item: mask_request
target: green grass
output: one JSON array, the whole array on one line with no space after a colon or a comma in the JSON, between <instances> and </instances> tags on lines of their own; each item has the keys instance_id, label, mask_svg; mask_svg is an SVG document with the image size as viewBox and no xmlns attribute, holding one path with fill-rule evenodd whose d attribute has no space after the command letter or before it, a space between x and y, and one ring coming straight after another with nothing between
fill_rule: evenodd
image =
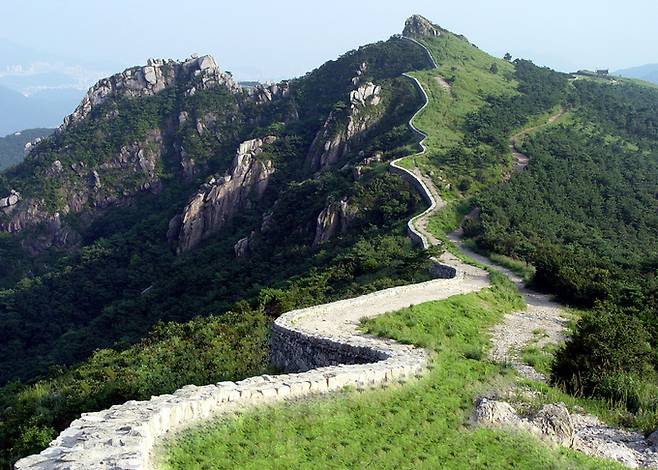
<instances>
[{"instance_id":1,"label":"green grass","mask_svg":"<svg viewBox=\"0 0 658 470\"><path fill-rule=\"evenodd\" d=\"M472 201L468 199L453 199L447 201L446 207L431 216L428 222L428 230L437 237L445 238L445 234L449 233L457 229L460 225L464 217L472 209Z\"/></svg>"},{"instance_id":2,"label":"green grass","mask_svg":"<svg viewBox=\"0 0 658 470\"><path fill-rule=\"evenodd\" d=\"M516 82L512 79L514 68L512 64L500 59L494 58L474 47L464 40L447 32L438 37L423 41L439 65L438 69L418 71L411 73L422 85L429 97L429 104L415 120L415 125L429 135L425 142L429 153L420 157L409 157L425 174L432 175L436 187L442 190L448 190L455 182L449 182L445 172L445 162L441 162L441 155L453 147L460 144L464 136L463 125L466 116L480 108L484 103L487 96L508 96L516 93ZM437 75L452 82L449 91L437 81ZM489 70L494 62L498 68L498 73L493 73Z\"/></svg>"},{"instance_id":3,"label":"green grass","mask_svg":"<svg viewBox=\"0 0 658 470\"><path fill-rule=\"evenodd\" d=\"M523 362L531 366L540 373L550 376L554 356L557 346L553 344L549 344L541 348L534 344L530 344L524 348L521 355Z\"/></svg>"},{"instance_id":4,"label":"green grass","mask_svg":"<svg viewBox=\"0 0 658 470\"><path fill-rule=\"evenodd\" d=\"M536 270L534 266L522 260L517 259L504 255L496 253L489 253L488 256L491 261L499 265L507 268L519 276L527 283L534 277Z\"/></svg>"},{"instance_id":5,"label":"green grass","mask_svg":"<svg viewBox=\"0 0 658 470\"><path fill-rule=\"evenodd\" d=\"M490 259L494 263L508 269L516 274L523 279L526 284L535 276L536 269L533 265L521 260L497 253L489 252L481 248L472 240L467 240L466 245L467 246L474 251L483 255Z\"/></svg>"},{"instance_id":6,"label":"green grass","mask_svg":"<svg viewBox=\"0 0 658 470\"><path fill-rule=\"evenodd\" d=\"M166 469L217 469L221 468L278 469L286 468L307 469L325 468L432 469L522 468L529 469L624 468L615 464L591 458L567 449L546 446L529 435L470 427L467 423L475 398L482 393L510 382L515 378L513 371L483 360L488 343L486 330L501 319L505 313L522 307L522 301L510 283L500 276L493 275L494 286L477 293L456 296L443 301L426 303L368 321L363 324L364 331L427 347L434 352L431 371L420 380L370 391L347 390L330 397L302 400L248 411L236 416L223 418L184 433L166 443L160 450L160 465Z\"/></svg>"}]
</instances>

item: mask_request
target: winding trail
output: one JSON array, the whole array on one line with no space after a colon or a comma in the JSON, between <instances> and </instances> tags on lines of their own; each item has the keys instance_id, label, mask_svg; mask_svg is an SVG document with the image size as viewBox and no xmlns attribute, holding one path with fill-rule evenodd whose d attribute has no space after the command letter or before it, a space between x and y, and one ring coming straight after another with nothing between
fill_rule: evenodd
<instances>
[{"instance_id":1,"label":"winding trail","mask_svg":"<svg viewBox=\"0 0 658 470\"><path fill-rule=\"evenodd\" d=\"M272 362L288 373L275 376L263 375L236 382L224 382L202 386L189 385L170 394L156 396L144 401L130 401L98 412L84 413L66 429L41 453L21 459L14 467L18 470L76 470L99 469L126 470L149 469L156 465L154 453L159 442L172 433L215 417L257 405L339 390L346 386L374 387L418 376L424 372L430 359L426 351L388 339L370 336L358 331L359 320L364 317L372 317L413 305L477 291L488 286L488 275L485 271L466 265L453 256L447 254L434 261L435 270L442 278L417 284L387 289L363 296L285 313L274 322L272 334ZM418 220L423 228L427 218L446 205L428 180L400 166L399 160L391 163L391 168L401 174L419 189L430 208L408 222L409 233L413 241L426 248L439 242L424 228L417 230L414 224ZM421 154L426 152L424 141L427 136L413 125L413 120L430 102L424 89L416 79L408 75L418 86L425 98L423 106L410 120L409 125L420 137Z\"/></svg>"},{"instance_id":2,"label":"winding trail","mask_svg":"<svg viewBox=\"0 0 658 470\"><path fill-rule=\"evenodd\" d=\"M529 162L529 157L518 149L523 138L538 129L552 124L554 123L568 112L567 108L561 107L559 111L553 115L550 116L545 123L530 128L526 128L515 134L510 139L509 147L512 153L513 161L513 165L512 172L505 175L503 179L505 181L509 179L513 174L524 170L527 166Z\"/></svg>"},{"instance_id":3,"label":"winding trail","mask_svg":"<svg viewBox=\"0 0 658 470\"><path fill-rule=\"evenodd\" d=\"M76 470L99 469L126 470L150 469L155 466L154 450L163 439L172 433L212 418L262 404L336 391L346 386L372 387L416 377L425 371L430 357L424 350L383 338L366 335L358 330L359 320L364 317L372 317L413 305L478 291L489 286L487 271L465 264L446 251L435 263L436 272L446 277L412 285L397 287L354 298L285 313L275 321L272 334L272 361L287 373L275 376L263 375L236 382L223 382L202 386L189 385L171 394L157 396L145 401L130 401L95 413L84 413L65 430L42 453L19 460L16 470ZM523 344L522 331L546 322L547 328L560 325L559 307L548 298L525 289L518 277L465 248L456 232L449 237L464 252L481 262L507 274L520 288L529 305L528 312L515 313L505 319L498 336L494 330L493 360L511 361L520 373L525 374L513 351ZM409 170L401 166L400 159L391 162L391 169L416 186L430 207L408 222L409 236L426 249L440 242L427 229L428 219L446 205L429 178L423 177L417 169ZM428 96L418 80L406 74L422 92L425 102L409 121L409 125L420 137L420 156L427 152L425 141L427 135L416 127L413 121L429 104ZM403 38L423 47L436 69L437 65L427 47L412 38Z\"/></svg>"}]
</instances>

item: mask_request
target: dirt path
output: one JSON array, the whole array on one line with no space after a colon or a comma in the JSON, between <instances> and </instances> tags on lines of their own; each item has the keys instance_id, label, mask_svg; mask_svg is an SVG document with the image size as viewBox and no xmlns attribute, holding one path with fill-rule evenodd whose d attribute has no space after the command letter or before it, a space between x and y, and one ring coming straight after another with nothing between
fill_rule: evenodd
<instances>
[{"instance_id":1,"label":"dirt path","mask_svg":"<svg viewBox=\"0 0 658 470\"><path fill-rule=\"evenodd\" d=\"M441 87L449 92L451 92L451 87L450 83L447 82L443 76L439 75L438 74L435 78L435 79Z\"/></svg>"},{"instance_id":2,"label":"dirt path","mask_svg":"<svg viewBox=\"0 0 658 470\"><path fill-rule=\"evenodd\" d=\"M529 157L525 154L521 152L518 148L523 138L538 129L554 123L568 112L566 108L561 108L557 113L549 117L545 123L530 128L524 129L511 137L509 146L512 153L513 161L512 172L505 175L503 179L505 181L509 180L513 174L523 171L529 163Z\"/></svg>"},{"instance_id":3,"label":"dirt path","mask_svg":"<svg viewBox=\"0 0 658 470\"><path fill-rule=\"evenodd\" d=\"M490 267L507 276L516 286L522 294L527 305L527 310L515 312L506 315L502 323L495 326L491 332L492 348L489 354L491 359L496 362L508 364L518 371L521 376L533 380L546 381L546 377L527 364L522 361L520 351L529 343L537 339L537 346L541 347L549 343L557 344L565 339L564 332L567 320L564 316L560 305L552 300L551 296L539 293L527 288L522 278L510 270L494 263L486 257L477 253L465 246L462 236L461 230L451 233L448 237L462 252L483 265Z\"/></svg>"}]
</instances>

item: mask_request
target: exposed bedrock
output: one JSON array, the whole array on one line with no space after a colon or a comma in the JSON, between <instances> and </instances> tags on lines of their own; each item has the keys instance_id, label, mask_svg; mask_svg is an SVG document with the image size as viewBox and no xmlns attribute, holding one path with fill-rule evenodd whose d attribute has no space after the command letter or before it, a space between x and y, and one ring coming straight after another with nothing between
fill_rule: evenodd
<instances>
[{"instance_id":1,"label":"exposed bedrock","mask_svg":"<svg viewBox=\"0 0 658 470\"><path fill-rule=\"evenodd\" d=\"M179 61L160 59L149 59L146 66L133 67L107 78L103 78L90 89L74 112L66 118L59 132L83 120L89 115L93 108L102 104L110 97L137 97L152 96L157 94L181 81L187 84L186 94L191 95L198 90L209 89L219 85L223 85L236 92L241 89L232 79L230 75L223 72L219 69L213 57L209 55L199 57L193 57L184 61Z\"/></svg>"},{"instance_id":2,"label":"exposed bedrock","mask_svg":"<svg viewBox=\"0 0 658 470\"><path fill-rule=\"evenodd\" d=\"M179 254L195 248L202 241L215 234L229 223L240 211L250 208L254 202L262 197L275 170L271 160L258 158L264 146L273 143L277 138L273 136L268 136L261 139L248 140L240 144L230 170L226 175L213 177L192 196L182 213L170 220L168 236L170 242L176 246L176 250Z\"/></svg>"},{"instance_id":3,"label":"exposed bedrock","mask_svg":"<svg viewBox=\"0 0 658 470\"><path fill-rule=\"evenodd\" d=\"M310 171L317 171L335 164L349 152L353 146L358 144L368 131L379 122L384 111L380 105L381 101L381 86L368 82L349 92L349 109L331 112L325 123L316 136L307 155L305 165Z\"/></svg>"}]
</instances>

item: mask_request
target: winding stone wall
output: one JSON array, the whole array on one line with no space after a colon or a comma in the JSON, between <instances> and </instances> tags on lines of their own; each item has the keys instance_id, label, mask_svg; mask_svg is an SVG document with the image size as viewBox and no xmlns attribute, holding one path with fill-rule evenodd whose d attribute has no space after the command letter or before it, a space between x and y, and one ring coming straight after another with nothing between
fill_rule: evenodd
<instances>
[{"instance_id":1,"label":"winding stone wall","mask_svg":"<svg viewBox=\"0 0 658 470\"><path fill-rule=\"evenodd\" d=\"M157 396L145 401L130 401L95 413L84 413L65 430L40 454L27 457L16 463L15 470L82 470L97 469L132 470L153 468L153 447L168 434L234 410L270 402L335 391L347 386L371 387L417 376L426 368L429 359L426 351L385 339L357 333L354 321L347 327L345 318L359 317L362 311L372 316L459 293L476 290L484 285L466 281L453 267L437 262L434 271L444 278L408 286L401 286L346 300L285 313L275 321L272 334L271 355L273 363L288 373L275 376L263 375L236 382L224 382L202 386L188 385L171 394ZM437 208L437 202L423 181L394 161L390 167L416 187L431 207L408 222L409 233L413 241L427 249L430 245L428 238L414 226L414 221L429 214ZM420 83L410 75L425 97L425 103L419 112L427 106L428 98ZM424 140L427 136L414 126L412 117L409 125ZM320 316L325 323L319 328L310 320ZM427 150L421 140L421 154Z\"/></svg>"},{"instance_id":2,"label":"winding stone wall","mask_svg":"<svg viewBox=\"0 0 658 470\"><path fill-rule=\"evenodd\" d=\"M153 468L152 453L154 445L167 434L239 408L286 399L335 391L347 386L368 387L417 376L425 369L428 359L426 351L384 339L362 335L341 336L340 331L321 333L300 326L304 318L321 314L331 318L333 311L356 310L377 301L386 303L418 290L426 293L431 283L448 282L439 280L410 286L402 286L351 299L289 312L278 318L273 328L272 357L274 363L286 371L307 371L273 376L263 375L236 382L224 382L203 386L188 385L172 394L157 396L145 401L131 401L94 413L85 413L71 424L48 448L39 454L22 459L16 464L15 469L45 469L70 470L107 469L120 470Z\"/></svg>"}]
</instances>

